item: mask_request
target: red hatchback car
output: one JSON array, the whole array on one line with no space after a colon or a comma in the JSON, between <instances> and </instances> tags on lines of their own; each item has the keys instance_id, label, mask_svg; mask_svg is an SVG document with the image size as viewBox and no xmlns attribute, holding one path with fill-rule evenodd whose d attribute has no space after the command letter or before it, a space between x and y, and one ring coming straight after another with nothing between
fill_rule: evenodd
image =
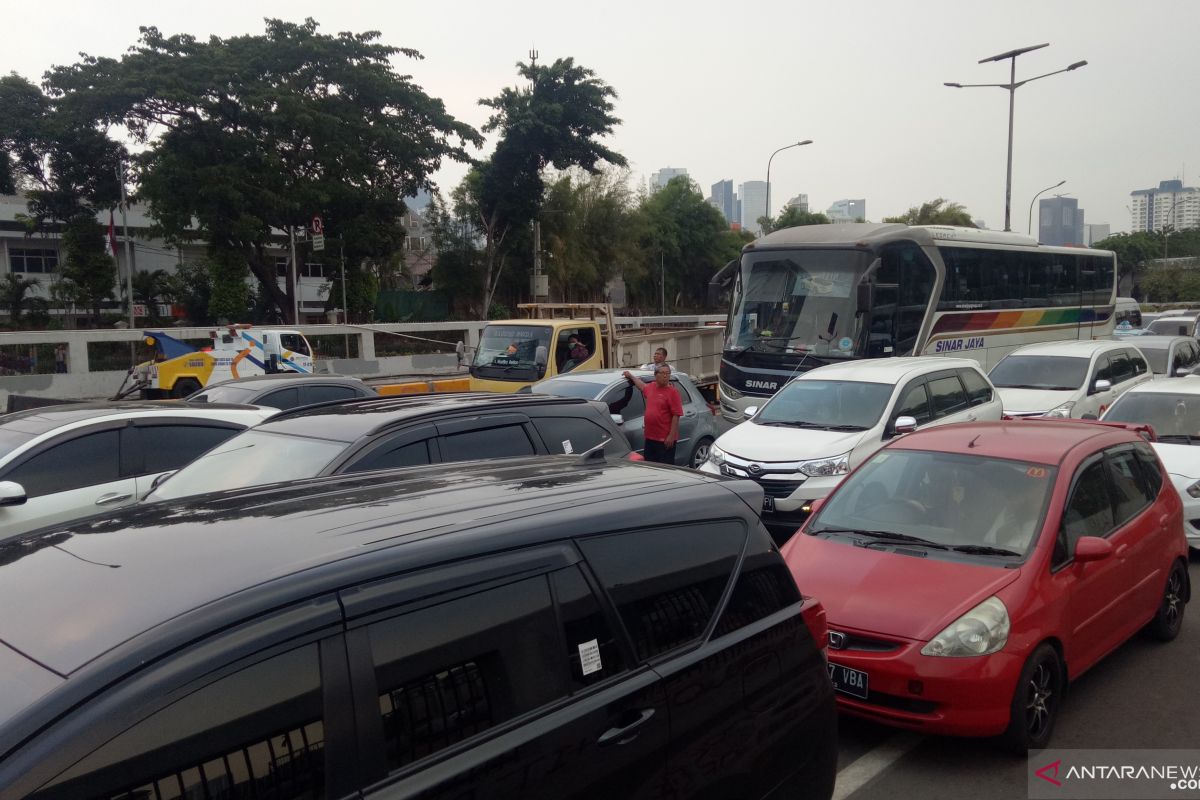
<instances>
[{"instance_id":1,"label":"red hatchback car","mask_svg":"<svg viewBox=\"0 0 1200 800\"><path fill-rule=\"evenodd\" d=\"M783 553L800 586L823 601L829 629L829 667L842 712L913 730L963 736L1000 736L1016 751L1047 746L1066 685L1143 628L1164 641L1177 637L1190 591L1180 499L1151 447L1132 428L1092 422L1030 420L954 425L913 433L893 441L843 481L784 548Z\"/></svg>"}]
</instances>

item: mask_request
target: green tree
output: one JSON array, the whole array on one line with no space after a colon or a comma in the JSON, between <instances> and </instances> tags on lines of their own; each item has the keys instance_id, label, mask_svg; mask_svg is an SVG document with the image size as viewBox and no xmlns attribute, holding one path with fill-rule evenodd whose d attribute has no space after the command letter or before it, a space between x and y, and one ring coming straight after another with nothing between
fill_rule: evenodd
<instances>
[{"instance_id":1,"label":"green tree","mask_svg":"<svg viewBox=\"0 0 1200 800\"><path fill-rule=\"evenodd\" d=\"M11 322L15 325L20 323L23 314L30 302L29 291L41 284L37 278L22 277L11 272L5 274L0 281L0 304L8 311Z\"/></svg>"},{"instance_id":2,"label":"green tree","mask_svg":"<svg viewBox=\"0 0 1200 800\"><path fill-rule=\"evenodd\" d=\"M1117 256L1119 275L1123 278L1130 275L1136 285L1143 263L1162 256L1163 248L1161 235L1149 232L1138 232L1136 233L1118 233L1097 242L1092 246L1098 249L1113 251ZM1140 289L1145 292L1146 286Z\"/></svg>"},{"instance_id":3,"label":"green tree","mask_svg":"<svg viewBox=\"0 0 1200 800\"><path fill-rule=\"evenodd\" d=\"M542 245L547 252L546 269L551 285L551 293L566 302L595 300L602 297L609 282L622 272L623 267L640 259L637 237L633 219L633 199L626 170L608 170L592 174L577 170L560 174L547 188L542 225Z\"/></svg>"},{"instance_id":4,"label":"green tree","mask_svg":"<svg viewBox=\"0 0 1200 800\"><path fill-rule=\"evenodd\" d=\"M165 300L169 295L169 285L167 271L160 269L150 271L136 271L132 277L133 302L149 306L153 306Z\"/></svg>"},{"instance_id":5,"label":"green tree","mask_svg":"<svg viewBox=\"0 0 1200 800\"><path fill-rule=\"evenodd\" d=\"M101 304L112 297L116 279L116 266L114 260L105 252L104 229L96 220L94 214L84 211L70 218L64 226L62 238L61 281L67 294L74 302L91 310L95 323L99 325Z\"/></svg>"},{"instance_id":6,"label":"green tree","mask_svg":"<svg viewBox=\"0 0 1200 800\"><path fill-rule=\"evenodd\" d=\"M211 310L223 317L246 305L235 284L248 268L284 319L292 317L292 286L278 287L273 251L280 245L275 232L305 226L314 214L322 213L327 234L344 242L348 274L369 260L385 261L403 245L403 199L427 184L444 159L468 160L464 145L482 143L478 133L446 112L443 104L392 68L393 57L422 58L418 52L380 44L378 32L321 34L314 20L299 24L267 19L265 34L199 40L187 35L164 36L157 28L142 28L139 42L119 59L89 57L49 73L48 85L73 116L100 125L123 124L138 143L149 146L139 158L140 191L168 241L205 240L210 248L210 265L220 273L210 298Z\"/></svg>"},{"instance_id":7,"label":"green tree","mask_svg":"<svg viewBox=\"0 0 1200 800\"><path fill-rule=\"evenodd\" d=\"M893 223L903 223L911 225L949 225L967 227L976 227L970 215L962 204L948 201L943 198L937 198L918 206L911 207L904 214L893 217L885 217L882 222Z\"/></svg>"},{"instance_id":8,"label":"green tree","mask_svg":"<svg viewBox=\"0 0 1200 800\"><path fill-rule=\"evenodd\" d=\"M206 325L214 323L215 319L209 313L210 299L212 295L212 281L207 261L181 263L173 274L167 277L166 293L174 303L182 306L188 322L193 325Z\"/></svg>"},{"instance_id":9,"label":"green tree","mask_svg":"<svg viewBox=\"0 0 1200 800\"><path fill-rule=\"evenodd\" d=\"M759 220L765 233L792 227L822 224L830 224L830 220L824 213L803 211L795 206L789 206L782 211L778 217L773 220L765 217Z\"/></svg>"},{"instance_id":10,"label":"green tree","mask_svg":"<svg viewBox=\"0 0 1200 800\"><path fill-rule=\"evenodd\" d=\"M499 140L491 158L477 164L463 184L461 202L457 204L469 217L484 240L481 263L481 311L489 308L503 270L505 253L522 237L512 235L530 225L542 203L545 190L542 171L550 166L563 170L574 166L595 174L601 161L624 167L625 158L596 140L611 133L620 120L612 114L616 91L570 57L547 65L518 63L518 73L530 83L526 88L507 88L495 97L479 101L493 111L483 131L499 133Z\"/></svg>"}]
</instances>

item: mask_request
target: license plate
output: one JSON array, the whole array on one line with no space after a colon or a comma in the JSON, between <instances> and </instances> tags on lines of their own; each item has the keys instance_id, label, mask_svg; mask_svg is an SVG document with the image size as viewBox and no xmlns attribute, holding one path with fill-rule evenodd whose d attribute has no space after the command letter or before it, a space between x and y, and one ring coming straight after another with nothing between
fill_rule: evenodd
<instances>
[{"instance_id":1,"label":"license plate","mask_svg":"<svg viewBox=\"0 0 1200 800\"><path fill-rule=\"evenodd\" d=\"M765 496L763 499L763 511L769 513L775 513L775 503L773 497Z\"/></svg>"},{"instance_id":2,"label":"license plate","mask_svg":"<svg viewBox=\"0 0 1200 800\"><path fill-rule=\"evenodd\" d=\"M867 673L830 662L828 666L830 677L835 690L865 700L868 695L868 677Z\"/></svg>"}]
</instances>

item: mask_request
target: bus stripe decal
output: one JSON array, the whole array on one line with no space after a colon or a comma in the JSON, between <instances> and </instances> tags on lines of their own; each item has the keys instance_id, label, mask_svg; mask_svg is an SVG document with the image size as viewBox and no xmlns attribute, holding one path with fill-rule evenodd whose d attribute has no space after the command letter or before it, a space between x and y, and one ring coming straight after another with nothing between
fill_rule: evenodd
<instances>
[{"instance_id":1,"label":"bus stripe decal","mask_svg":"<svg viewBox=\"0 0 1200 800\"><path fill-rule=\"evenodd\" d=\"M990 311L961 314L950 314L940 317L935 324L931 335L999 329L1030 328L1059 325L1103 323L1113 315L1113 307L1074 307L1040 310L1018 311Z\"/></svg>"}]
</instances>

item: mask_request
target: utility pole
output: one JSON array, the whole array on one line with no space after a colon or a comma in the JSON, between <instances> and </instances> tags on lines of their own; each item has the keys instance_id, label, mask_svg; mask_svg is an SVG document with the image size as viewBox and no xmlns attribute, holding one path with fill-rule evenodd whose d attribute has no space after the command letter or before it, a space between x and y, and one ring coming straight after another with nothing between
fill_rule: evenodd
<instances>
[{"instance_id":1,"label":"utility pole","mask_svg":"<svg viewBox=\"0 0 1200 800\"><path fill-rule=\"evenodd\" d=\"M293 316L292 325L299 325L299 274L294 226L289 223L289 236L291 256L291 268L289 278L289 283L293 293L292 304Z\"/></svg>"},{"instance_id":2,"label":"utility pole","mask_svg":"<svg viewBox=\"0 0 1200 800\"><path fill-rule=\"evenodd\" d=\"M132 250L127 219L127 199L126 195L124 159L118 161L118 180L120 185L121 199L122 221L125 242L124 246L126 263L126 286L128 305L129 329L131 330L135 328L134 303L132 284L133 267Z\"/></svg>"},{"instance_id":3,"label":"utility pole","mask_svg":"<svg viewBox=\"0 0 1200 800\"><path fill-rule=\"evenodd\" d=\"M343 317L343 324L348 324L348 310L346 284L345 259L344 256L344 244L339 240L339 252L341 272L342 297Z\"/></svg>"},{"instance_id":4,"label":"utility pole","mask_svg":"<svg viewBox=\"0 0 1200 800\"><path fill-rule=\"evenodd\" d=\"M660 280L661 302L661 315L665 317L665 253L660 250Z\"/></svg>"}]
</instances>

